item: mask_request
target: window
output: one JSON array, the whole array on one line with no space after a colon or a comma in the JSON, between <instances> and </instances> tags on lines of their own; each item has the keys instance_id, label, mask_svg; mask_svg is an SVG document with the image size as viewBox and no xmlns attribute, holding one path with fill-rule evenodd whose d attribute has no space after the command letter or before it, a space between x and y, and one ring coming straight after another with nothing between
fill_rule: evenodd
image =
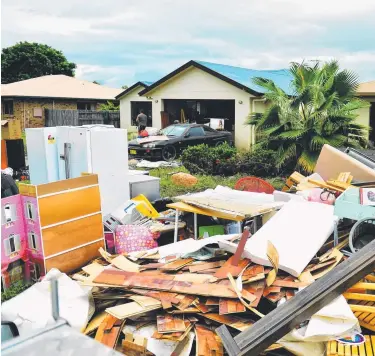
<instances>
[{"instance_id":1,"label":"window","mask_svg":"<svg viewBox=\"0 0 375 356\"><path fill-rule=\"evenodd\" d=\"M6 256L9 256L14 253L19 251L20 249L20 235L15 235L13 234L8 236L10 237L3 240L4 248Z\"/></svg>"},{"instance_id":2,"label":"window","mask_svg":"<svg viewBox=\"0 0 375 356\"><path fill-rule=\"evenodd\" d=\"M205 135L214 135L215 133L215 131L209 127L207 126L203 126L203 129L205 133Z\"/></svg>"},{"instance_id":3,"label":"window","mask_svg":"<svg viewBox=\"0 0 375 356\"><path fill-rule=\"evenodd\" d=\"M14 100L5 100L3 104L4 106L4 114L7 115L12 115L14 114L13 101Z\"/></svg>"},{"instance_id":4,"label":"window","mask_svg":"<svg viewBox=\"0 0 375 356\"><path fill-rule=\"evenodd\" d=\"M171 125L161 131L162 134L168 136L182 136L182 135L185 131L187 127L188 126L181 125L175 126L177 125Z\"/></svg>"},{"instance_id":5,"label":"window","mask_svg":"<svg viewBox=\"0 0 375 356\"><path fill-rule=\"evenodd\" d=\"M202 127L192 127L189 131L190 138L191 137L205 136L204 135L204 129L203 131Z\"/></svg>"},{"instance_id":6,"label":"window","mask_svg":"<svg viewBox=\"0 0 375 356\"><path fill-rule=\"evenodd\" d=\"M14 205L6 204L4 207L4 216L6 223L9 223L16 220Z\"/></svg>"},{"instance_id":7,"label":"window","mask_svg":"<svg viewBox=\"0 0 375 356\"><path fill-rule=\"evenodd\" d=\"M26 202L25 209L26 207L26 215L27 219L32 220L34 220L34 207L32 203L30 202Z\"/></svg>"},{"instance_id":8,"label":"window","mask_svg":"<svg viewBox=\"0 0 375 356\"><path fill-rule=\"evenodd\" d=\"M29 248L36 250L40 249L39 248L39 242L37 236L34 232L29 232L28 235Z\"/></svg>"},{"instance_id":9,"label":"window","mask_svg":"<svg viewBox=\"0 0 375 356\"><path fill-rule=\"evenodd\" d=\"M34 111L33 116L36 117L42 118L42 114L43 112L42 108L34 108L33 111L33 113Z\"/></svg>"},{"instance_id":10,"label":"window","mask_svg":"<svg viewBox=\"0 0 375 356\"><path fill-rule=\"evenodd\" d=\"M77 110L82 110L87 111L89 110L94 111L96 110L96 106L95 103L85 102L78 102L77 105Z\"/></svg>"}]
</instances>

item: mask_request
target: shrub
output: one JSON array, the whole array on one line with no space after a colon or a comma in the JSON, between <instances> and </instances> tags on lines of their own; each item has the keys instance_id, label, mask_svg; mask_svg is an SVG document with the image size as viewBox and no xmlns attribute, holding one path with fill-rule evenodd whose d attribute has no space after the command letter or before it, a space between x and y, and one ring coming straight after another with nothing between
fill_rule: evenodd
<instances>
[{"instance_id":1,"label":"shrub","mask_svg":"<svg viewBox=\"0 0 375 356\"><path fill-rule=\"evenodd\" d=\"M227 143L224 143L216 147L210 147L204 144L203 145L193 146L188 148L182 153L181 158L182 163L189 172L195 174L217 174L220 170L223 164L231 160L235 156L237 152L236 148L231 146Z\"/></svg>"},{"instance_id":2,"label":"shrub","mask_svg":"<svg viewBox=\"0 0 375 356\"><path fill-rule=\"evenodd\" d=\"M261 149L256 149L255 151L243 153L239 159L240 163L239 172L246 173L254 176L261 177L272 177L278 175L279 171L276 167L276 155L274 151Z\"/></svg>"}]
</instances>

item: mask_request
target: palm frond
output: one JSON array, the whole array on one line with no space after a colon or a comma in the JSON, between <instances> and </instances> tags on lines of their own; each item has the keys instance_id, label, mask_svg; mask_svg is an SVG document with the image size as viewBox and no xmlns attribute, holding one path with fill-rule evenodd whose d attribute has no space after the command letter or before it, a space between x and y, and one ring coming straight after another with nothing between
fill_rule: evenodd
<instances>
[{"instance_id":1,"label":"palm frond","mask_svg":"<svg viewBox=\"0 0 375 356\"><path fill-rule=\"evenodd\" d=\"M291 144L280 146L276 154L276 167L278 168L282 167L285 163L297 157L297 147L295 143L291 143Z\"/></svg>"},{"instance_id":2,"label":"palm frond","mask_svg":"<svg viewBox=\"0 0 375 356\"><path fill-rule=\"evenodd\" d=\"M308 173L312 173L315 167L317 159L319 155L319 153L311 152L307 151L303 151L301 155L299 157L297 161L297 167L301 169L304 172Z\"/></svg>"}]
</instances>

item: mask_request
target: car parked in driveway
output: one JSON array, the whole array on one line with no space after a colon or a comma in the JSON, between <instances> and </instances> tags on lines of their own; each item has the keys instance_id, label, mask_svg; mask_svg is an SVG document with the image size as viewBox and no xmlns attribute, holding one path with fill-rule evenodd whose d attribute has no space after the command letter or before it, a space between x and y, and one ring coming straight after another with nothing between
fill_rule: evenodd
<instances>
[{"instance_id":1,"label":"car parked in driveway","mask_svg":"<svg viewBox=\"0 0 375 356\"><path fill-rule=\"evenodd\" d=\"M183 150L191 146L202 144L206 144L209 146L216 146L226 142L231 145L233 144L233 138L232 133L225 131L221 131L215 130L205 125L199 124L176 124L167 127L161 131L161 135L167 136L168 140L143 143L139 143L137 139L129 142L128 146L129 156L136 158L153 159L161 159L167 161L173 160L183 152Z\"/></svg>"}]
</instances>

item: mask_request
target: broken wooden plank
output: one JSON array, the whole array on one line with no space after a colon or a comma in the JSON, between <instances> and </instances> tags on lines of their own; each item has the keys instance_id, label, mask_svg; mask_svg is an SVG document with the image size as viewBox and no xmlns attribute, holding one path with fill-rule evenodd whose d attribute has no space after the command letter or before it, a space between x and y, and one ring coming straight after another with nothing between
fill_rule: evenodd
<instances>
[{"instance_id":1,"label":"broken wooden plank","mask_svg":"<svg viewBox=\"0 0 375 356\"><path fill-rule=\"evenodd\" d=\"M108 314L101 324L99 325L98 330L95 337L95 340L111 348L115 348L124 323L124 321L120 320L113 316Z\"/></svg>"},{"instance_id":2,"label":"broken wooden plank","mask_svg":"<svg viewBox=\"0 0 375 356\"><path fill-rule=\"evenodd\" d=\"M185 266L193 262L195 260L192 258L188 258L186 259L182 259L176 260L172 262L168 263L161 267L160 266L160 270L165 271L177 271L181 269Z\"/></svg>"},{"instance_id":3,"label":"broken wooden plank","mask_svg":"<svg viewBox=\"0 0 375 356\"><path fill-rule=\"evenodd\" d=\"M189 266L189 270L192 274L193 273L200 271L209 270L211 269L220 267L224 265L225 261L221 260L222 261L209 262L196 265L193 265Z\"/></svg>"},{"instance_id":4,"label":"broken wooden plank","mask_svg":"<svg viewBox=\"0 0 375 356\"><path fill-rule=\"evenodd\" d=\"M234 338L235 348L224 325L215 330L223 339L224 345L227 351L230 356L241 355L257 356L269 346L281 338L296 326L310 317L324 306L328 304L357 282L367 275L375 269L375 241L371 241L367 246L356 253L341 264L339 268L332 270L312 284L302 290L291 299L277 308L261 319L252 327L241 333Z\"/></svg>"},{"instance_id":5,"label":"broken wooden plank","mask_svg":"<svg viewBox=\"0 0 375 356\"><path fill-rule=\"evenodd\" d=\"M159 333L166 333L183 332L187 329L185 325L184 320L180 319L180 318L169 315L158 315L157 318L157 329Z\"/></svg>"},{"instance_id":6,"label":"broken wooden plank","mask_svg":"<svg viewBox=\"0 0 375 356\"><path fill-rule=\"evenodd\" d=\"M250 235L249 227L245 227L244 231L243 232L234 255L231 261L232 265L234 266L238 266L241 259L242 255L244 251L245 245ZM232 276L234 275L231 272ZM230 271L227 272L230 273Z\"/></svg>"},{"instance_id":7,"label":"broken wooden plank","mask_svg":"<svg viewBox=\"0 0 375 356\"><path fill-rule=\"evenodd\" d=\"M246 308L240 301L236 300L230 300L222 298L221 298L219 302L219 314L221 315L237 313L241 313L246 311Z\"/></svg>"},{"instance_id":8,"label":"broken wooden plank","mask_svg":"<svg viewBox=\"0 0 375 356\"><path fill-rule=\"evenodd\" d=\"M201 325L196 325L195 332L196 330L196 340L197 338L196 347L196 356L224 356L224 351L222 343L219 337L214 332L207 328Z\"/></svg>"},{"instance_id":9,"label":"broken wooden plank","mask_svg":"<svg viewBox=\"0 0 375 356\"><path fill-rule=\"evenodd\" d=\"M179 281L174 281L175 275L170 275L146 276L141 273L136 273L120 271L110 269L106 269L97 276L94 280L94 284L111 286L116 287L121 287L131 289L138 288L157 291L162 291L173 292L183 294L212 297L235 298L238 297L232 288L222 285L217 285L213 286L208 284Z\"/></svg>"},{"instance_id":10,"label":"broken wooden plank","mask_svg":"<svg viewBox=\"0 0 375 356\"><path fill-rule=\"evenodd\" d=\"M215 274L214 277L221 279L227 278L229 272L232 276L237 277L241 272L250 262L251 261L247 259L243 259L238 263L237 267L232 264L233 258L235 256L231 256L225 263Z\"/></svg>"},{"instance_id":11,"label":"broken wooden plank","mask_svg":"<svg viewBox=\"0 0 375 356\"><path fill-rule=\"evenodd\" d=\"M208 319L215 321L221 324L227 325L237 330L242 331L246 330L247 329L255 323L251 320L230 315L220 315L216 313L208 313L206 314L200 314L203 316Z\"/></svg>"}]
</instances>

